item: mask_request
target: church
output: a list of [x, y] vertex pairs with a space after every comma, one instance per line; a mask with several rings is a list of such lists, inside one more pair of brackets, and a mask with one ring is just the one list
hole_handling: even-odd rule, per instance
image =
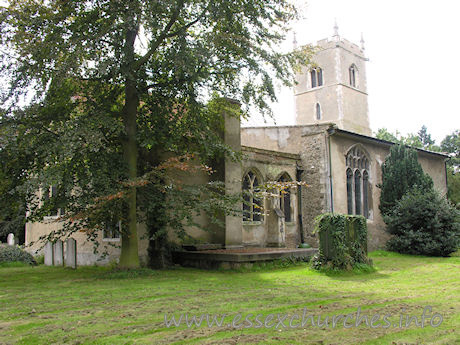
[[[318, 237], [314, 233], [314, 218], [326, 212], [361, 215], [367, 219], [368, 231], [368, 250], [383, 248], [388, 238], [379, 208], [380, 189], [376, 186], [381, 182], [381, 167], [393, 143], [372, 137], [369, 120], [366, 79], [366, 59], [363, 43], [359, 46], [339, 36], [336, 28], [333, 37], [317, 41], [318, 50], [313, 59], [314, 65], [303, 68], [296, 76], [297, 83], [294, 89], [296, 124], [291, 126], [241, 127], [238, 119], [225, 116], [225, 142], [235, 150], [243, 152], [242, 162], [225, 161], [223, 168], [227, 193], [246, 191], [249, 196], [261, 185], [270, 181], [291, 182], [299, 181], [305, 184], [288, 190], [279, 197], [266, 197], [262, 200], [250, 197], [241, 206], [242, 216], [225, 216], [225, 228], [217, 228], [212, 231], [204, 231], [197, 228], [188, 229], [189, 234], [202, 243], [216, 244], [223, 248], [260, 247], [279, 247], [296, 248], [302, 243], [307, 243], [314, 247], [318, 247]], [[436, 189], [444, 195], [447, 191], [446, 168], [445, 163], [448, 157], [443, 154], [417, 149], [419, 161], [424, 171], [432, 177]], [[26, 245], [37, 240], [41, 236], [59, 228], [59, 223], [49, 217], [40, 223], [26, 223]], [[74, 234], [78, 244], [77, 260], [80, 265], [96, 263], [100, 258], [93, 250], [93, 244], [86, 241], [84, 234]], [[110, 254], [102, 263], [118, 258], [120, 238], [114, 231], [101, 231], [100, 240], [101, 248], [106, 248]], [[139, 255], [142, 260], [146, 260], [148, 243], [145, 237], [145, 225], [139, 224]], [[190, 183], [206, 183], [210, 177], [196, 175], [188, 178]], [[200, 217], [199, 221], [205, 229], [209, 222], [205, 217]], [[36, 243], [30, 251], [38, 248]]]

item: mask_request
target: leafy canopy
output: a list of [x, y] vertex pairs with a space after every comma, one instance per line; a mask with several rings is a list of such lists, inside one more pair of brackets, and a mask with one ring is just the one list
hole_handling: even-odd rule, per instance
[[[239, 111], [216, 100], [228, 97], [239, 101], [245, 111], [252, 105], [269, 114], [268, 100], [276, 100], [274, 78], [288, 85], [293, 82], [293, 68], [299, 63], [308, 63], [308, 50], [284, 54], [277, 49], [284, 38], [290, 22], [299, 16], [295, 8], [288, 0], [222, 1], [186, 0], [170, 1], [119, 1], [115, 0], [71, 1], [10, 1], [0, 10], [0, 45], [4, 54], [1, 62], [0, 73], [8, 82], [2, 93], [4, 112], [1, 118], [2, 131], [10, 128], [13, 138], [1, 149], [12, 152], [18, 148], [25, 158], [16, 168], [20, 182], [13, 187], [31, 206], [31, 219], [39, 219], [57, 207], [65, 209], [67, 222], [62, 231], [68, 233], [83, 229], [93, 240], [103, 223], [102, 216], [108, 213], [123, 220], [121, 266], [134, 267], [139, 265], [137, 245], [137, 224], [145, 216], [154, 225], [149, 236], [154, 241], [167, 225], [165, 203], [169, 196], [186, 195], [191, 204], [202, 207], [196, 192], [179, 193], [180, 184], [170, 180], [161, 165], [171, 157], [194, 157], [193, 161], [205, 165], [224, 155], [235, 156], [216, 133], [221, 124], [222, 111], [240, 117]], [[193, 221], [190, 212], [175, 212], [182, 218], [170, 221], [180, 227], [182, 220]], [[20, 109], [20, 97], [31, 93], [34, 99], [26, 108]], [[57, 196], [51, 200], [45, 198], [48, 185], [57, 185]], [[34, 196], [40, 185], [45, 192], [40, 203]], [[211, 95], [216, 101], [210, 103]]]

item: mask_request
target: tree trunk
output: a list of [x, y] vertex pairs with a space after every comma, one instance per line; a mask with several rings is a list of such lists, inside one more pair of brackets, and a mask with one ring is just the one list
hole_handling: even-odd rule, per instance
[[[126, 37], [125, 49], [127, 70], [125, 71], [126, 75], [125, 88], [125, 102], [123, 110], [123, 122], [125, 130], [125, 137], [123, 141], [123, 155], [124, 161], [128, 169], [128, 178], [133, 183], [137, 177], [137, 140], [136, 136], [137, 130], [137, 112], [139, 104], [139, 98], [135, 78], [132, 73], [126, 72], [133, 66], [134, 58], [134, 42], [137, 34], [137, 30], [128, 30]], [[136, 268], [140, 266], [139, 260], [138, 249], [137, 220], [136, 188], [133, 184], [129, 189], [127, 200], [127, 228], [122, 230], [122, 242], [119, 266], [123, 268]]]

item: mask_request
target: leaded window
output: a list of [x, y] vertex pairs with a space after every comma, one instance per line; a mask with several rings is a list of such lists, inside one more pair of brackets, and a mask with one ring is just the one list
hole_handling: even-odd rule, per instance
[[369, 159], [360, 147], [355, 146], [347, 153], [346, 160], [346, 178], [347, 200], [347, 210], [348, 214], [362, 215], [367, 218], [369, 218], [369, 192], [370, 188], [369, 179]]
[[[282, 188], [280, 192], [280, 208], [282, 211], [284, 215], [286, 223], [292, 221], [291, 214], [291, 194], [290, 187], [285, 186], [285, 188]], [[282, 183], [290, 182], [291, 180], [287, 174], [283, 174], [279, 179], [278, 181]]]
[[243, 221], [262, 221], [262, 198], [256, 194], [259, 190], [260, 182], [258, 177], [253, 171], [249, 171], [244, 177], [242, 186], [243, 190], [243, 197], [244, 201], [243, 204]]
[[314, 68], [313, 67], [310, 71], [311, 81], [311, 87], [313, 88], [318, 87], [323, 85], [323, 80], [322, 69], [318, 67]]

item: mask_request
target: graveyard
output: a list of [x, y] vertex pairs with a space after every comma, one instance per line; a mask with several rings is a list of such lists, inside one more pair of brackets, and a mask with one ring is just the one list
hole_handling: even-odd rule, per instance
[[[282, 263], [267, 263], [250, 269], [230, 270], [205, 270], [177, 267], [166, 270], [143, 269], [123, 271], [108, 267], [80, 267], [76, 269], [44, 265], [32, 266], [0, 267], [0, 343], [9, 344], [211, 344], [255, 344], [259, 343], [312, 344], [457, 344], [460, 321], [460, 292], [458, 288], [458, 274], [460, 267], [459, 253], [447, 258], [402, 255], [383, 251], [369, 253], [377, 270], [371, 272], [354, 272], [331, 274], [315, 271], [306, 263], [286, 265]], [[442, 324], [432, 328], [427, 320], [423, 328], [412, 323], [408, 327], [372, 328], [362, 324], [357, 327], [345, 328], [341, 325], [316, 327], [308, 324], [304, 327], [234, 328], [227, 325], [208, 327], [166, 326], [163, 317], [185, 313], [198, 316], [202, 314], [218, 315], [229, 314], [230, 318], [240, 313], [244, 316], [250, 314], [301, 314], [305, 307], [310, 314], [323, 318], [355, 312], [359, 306], [364, 315], [391, 314], [391, 322], [399, 323], [400, 315], [420, 317], [426, 306], [432, 307], [431, 314], [442, 314]]]

